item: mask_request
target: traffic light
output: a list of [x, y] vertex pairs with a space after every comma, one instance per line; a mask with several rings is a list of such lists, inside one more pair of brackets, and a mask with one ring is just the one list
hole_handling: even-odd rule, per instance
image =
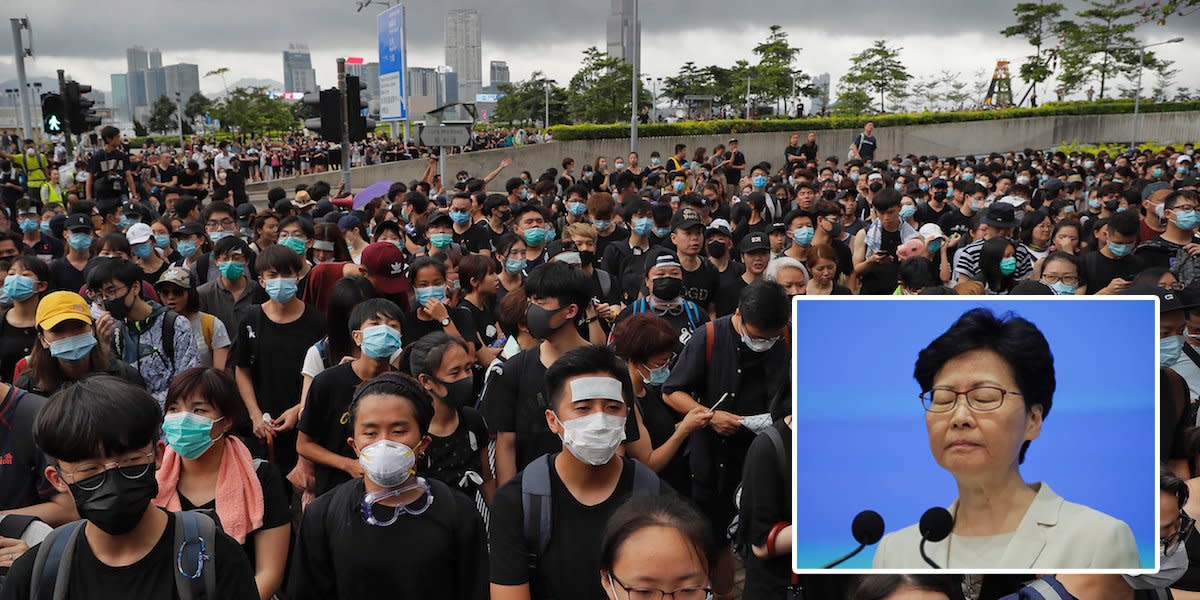
[[92, 108], [95, 103], [83, 96], [92, 91], [92, 86], [70, 81], [65, 84], [66, 95], [64, 100], [67, 117], [70, 125], [71, 133], [80, 135], [88, 132], [101, 125], [101, 120]]
[[366, 89], [366, 85], [356, 76], [347, 75], [346, 79], [348, 119], [349, 127], [349, 141], [354, 142], [366, 139], [368, 132], [374, 131], [375, 125], [374, 120], [367, 117], [368, 103], [361, 98], [361, 92]]
[[65, 119], [66, 113], [64, 103], [62, 98], [59, 94], [53, 93], [46, 93], [42, 95], [42, 111], [44, 131], [46, 134], [53, 135], [63, 134], [65, 131]]
[[315, 118], [309, 118], [305, 120], [305, 128], [317, 132], [323, 140], [337, 143], [341, 142], [342, 133], [340, 112], [342, 97], [340, 90], [333, 88], [305, 94], [302, 101], [305, 105], [314, 107], [319, 116]]

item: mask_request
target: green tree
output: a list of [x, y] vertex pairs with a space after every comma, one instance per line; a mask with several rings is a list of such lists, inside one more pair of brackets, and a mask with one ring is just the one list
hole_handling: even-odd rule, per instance
[[[583, 53], [582, 66], [572, 78], [568, 88], [567, 107], [571, 120], [577, 123], [613, 123], [627, 120], [631, 115], [632, 75], [632, 65], [590, 46]], [[639, 108], [651, 105], [650, 93], [642, 88], [639, 97]]]
[[945, 102], [947, 110], [961, 110], [965, 108], [965, 104], [970, 98], [970, 93], [966, 91], [968, 84], [961, 79], [961, 73], [943, 70], [935, 77], [938, 82], [938, 90], [937, 95], [939, 102]]
[[1167, 101], [1170, 96], [1170, 88], [1174, 86], [1176, 82], [1176, 78], [1180, 70], [1171, 68], [1175, 61], [1160, 60], [1155, 72], [1156, 77], [1152, 92], [1153, 101]]
[[851, 57], [851, 66], [849, 72], [843, 78], [843, 83], [878, 95], [880, 103], [879, 112], [885, 112], [885, 96], [891, 96], [897, 100], [907, 96], [907, 86], [912, 76], [899, 58], [901, 48], [889, 48], [883, 40], [877, 40], [871, 47]]
[[1026, 57], [1019, 69], [1021, 79], [1032, 86], [1032, 105], [1037, 106], [1037, 85], [1047, 80], [1051, 75], [1050, 63], [1054, 52], [1053, 48], [1062, 38], [1064, 33], [1071, 27], [1070, 23], [1060, 18], [1066, 7], [1058, 2], [1046, 3], [1020, 2], [1012, 10], [1017, 19], [1017, 23], [1004, 29], [1000, 33], [1007, 37], [1024, 37], [1035, 49], [1035, 53]]
[[832, 114], [845, 115], [855, 115], [864, 113], [870, 110], [873, 102], [872, 97], [867, 91], [860, 87], [847, 85], [843, 84], [839, 84], [837, 99], [830, 108]]
[[272, 131], [289, 131], [297, 126], [298, 120], [293, 108], [281, 98], [270, 98], [265, 87], [255, 87], [249, 88], [237, 87], [212, 107], [210, 113], [220, 121], [222, 129], [254, 134]]
[[157, 98], [151, 108], [151, 112], [149, 120], [149, 130], [159, 133], [164, 133], [175, 129], [177, 122], [175, 115], [176, 111], [176, 104], [164, 95]]
[[193, 120], [198, 117], [202, 116], [208, 112], [211, 107], [212, 103], [208, 98], [201, 93], [197, 91], [190, 96], [186, 102], [184, 109], [185, 117], [189, 120]]
[[1186, 16], [1194, 13], [1200, 9], [1200, 0], [1148, 0], [1140, 4], [1140, 15], [1144, 21], [1152, 21], [1160, 25], [1165, 24], [1166, 20], [1173, 16]]
[[[534, 71], [527, 80], [514, 83], [502, 84], [499, 88], [504, 95], [498, 101], [495, 113], [495, 120], [500, 122], [515, 123], [526, 125], [545, 120], [546, 97], [545, 76], [541, 71]], [[568, 122], [566, 107], [567, 101], [567, 90], [551, 82], [549, 91], [550, 97], [550, 120], [552, 124], [563, 124]]]
[[797, 95], [804, 96], [813, 95], [816, 91], [811, 84], [811, 77], [802, 71], [792, 67], [801, 49], [790, 45], [787, 33], [778, 25], [770, 25], [768, 38], [754, 47], [753, 53], [759, 57], [755, 83], [759, 91], [758, 97], [767, 102], [783, 102], [783, 110], [787, 113], [789, 100], [795, 99]]
[[[1118, 76], [1136, 76], [1139, 59], [1136, 48], [1141, 42], [1133, 35], [1138, 25], [1136, 18], [1140, 10], [1133, 0], [1084, 0], [1088, 8], [1077, 13], [1081, 23], [1069, 23], [1064, 29], [1064, 44], [1060, 53], [1062, 72], [1058, 79], [1067, 92], [1079, 91], [1087, 83], [1098, 82], [1098, 98], [1103, 98], [1111, 80]], [[1158, 67], [1158, 60], [1152, 52], [1145, 52], [1145, 67], [1153, 69]]]

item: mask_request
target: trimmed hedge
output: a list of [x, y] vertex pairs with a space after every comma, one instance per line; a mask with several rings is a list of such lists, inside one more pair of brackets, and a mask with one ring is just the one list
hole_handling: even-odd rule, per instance
[[[1009, 108], [989, 110], [909, 113], [869, 115], [836, 115], [828, 117], [809, 117], [798, 119], [739, 119], [645, 124], [638, 127], [639, 137], [668, 137], [809, 130], [858, 129], [870, 120], [880, 127], [917, 125], [1050, 116], [1120, 114], [1133, 112], [1133, 101], [1121, 99], [1084, 102], [1049, 103], [1036, 108]], [[603, 125], [590, 124], [574, 125], [556, 125], [551, 128], [554, 139], [558, 141], [622, 138], [628, 138], [630, 130], [628, 123]], [[1142, 103], [1138, 111], [1146, 113], [1191, 111], [1200, 110], [1200, 101], [1185, 102]]]

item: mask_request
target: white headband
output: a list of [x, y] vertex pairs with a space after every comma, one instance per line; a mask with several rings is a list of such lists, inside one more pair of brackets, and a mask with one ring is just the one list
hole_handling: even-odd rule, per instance
[[595, 399], [608, 399], [625, 402], [620, 381], [611, 377], [582, 377], [570, 381], [570, 387], [572, 402], [577, 402]]
[[332, 242], [323, 240], [317, 240], [313, 242], [312, 248], [317, 250], [326, 251], [334, 251], [334, 246]]

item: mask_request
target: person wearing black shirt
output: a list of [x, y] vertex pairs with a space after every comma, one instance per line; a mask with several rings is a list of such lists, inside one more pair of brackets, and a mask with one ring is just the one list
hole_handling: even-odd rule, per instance
[[431, 399], [418, 382], [405, 375], [386, 374], [361, 384], [352, 399], [346, 415], [354, 436], [350, 439], [364, 475], [342, 484], [316, 499], [305, 509], [294, 553], [287, 594], [293, 600], [355, 600], [367, 598], [482, 600], [487, 598], [487, 540], [483, 522], [472, 501], [435, 479], [420, 478], [411, 473], [430, 444], [430, 427], [434, 412]]
[[601, 268], [616, 278], [622, 294], [620, 302], [627, 304], [636, 297], [641, 286], [643, 267], [642, 258], [650, 248], [650, 238], [653, 234], [654, 224], [652, 208], [650, 204], [635, 196], [629, 208], [629, 220], [631, 224], [628, 239], [621, 242], [610, 244], [604, 250]]
[[[568, 598], [584, 600], [602, 600], [608, 597], [599, 582], [600, 542], [608, 518], [635, 491], [635, 471], [648, 468], [615, 454], [628, 423], [630, 389], [624, 364], [604, 346], [579, 347], [562, 355], [545, 374], [547, 398], [540, 417], [555, 435], [564, 438], [563, 451], [546, 455], [498, 489], [491, 513], [490, 559], [491, 594], [496, 598]], [[549, 522], [548, 543], [543, 550], [536, 547], [544, 532], [530, 540], [523, 507], [523, 488], [536, 477], [548, 477], [549, 481]], [[651, 471], [653, 489], [638, 489], [643, 493], [672, 493]], [[587, 430], [587, 437], [574, 433]], [[644, 481], [648, 478], [639, 472], [638, 478]]]
[[179, 184], [179, 177], [178, 170], [171, 164], [171, 155], [168, 153], [163, 153], [159, 155], [157, 163], [151, 167], [150, 178], [150, 184], [155, 195], [162, 196], [166, 190], [178, 188]]
[[718, 291], [716, 295], [716, 316], [730, 315], [736, 309], [737, 295], [745, 284], [741, 277], [745, 272], [745, 266], [740, 262], [731, 258], [733, 243], [727, 223], [722, 220], [714, 220], [707, 228], [706, 248], [709, 261], [718, 274]]
[[471, 222], [471, 202], [469, 194], [459, 193], [450, 201], [449, 212], [452, 222], [453, 241], [465, 249], [466, 253], [479, 253], [483, 251], [491, 252], [491, 239], [486, 231], [486, 227], [481, 228], [476, 224]]
[[1156, 238], [1141, 243], [1136, 250], [1135, 257], [1141, 260], [1144, 267], [1157, 267], [1179, 269], [1179, 251], [1194, 241], [1196, 229], [1200, 224], [1200, 218], [1197, 218], [1197, 211], [1200, 207], [1200, 195], [1187, 191], [1171, 193], [1163, 202], [1166, 230]]
[[716, 310], [716, 298], [719, 281], [719, 274], [709, 262], [702, 259], [700, 255], [704, 237], [704, 228], [699, 212], [692, 207], [683, 207], [673, 218], [672, 225], [671, 240], [678, 252], [683, 271], [684, 290], [683, 295], [686, 299], [693, 301], [712, 316]]
[[[739, 543], [751, 549], [745, 560], [746, 577], [744, 594], [745, 598], [785, 599], [791, 581], [790, 552], [775, 551], [772, 555], [768, 550], [779, 547], [778, 542], [790, 539], [792, 532], [791, 525], [775, 530], [776, 523], [791, 523], [792, 487], [791, 463], [792, 447], [790, 441], [793, 433], [790, 415], [770, 425], [784, 443], [778, 446], [766, 434], [758, 436], [751, 444], [747, 453], [742, 482], [739, 519]], [[775, 540], [770, 539], [773, 529]]]
[[916, 220], [922, 225], [930, 223], [939, 224], [942, 216], [951, 212], [956, 208], [952, 204], [947, 202], [947, 190], [944, 180], [936, 180], [932, 188], [931, 194], [927, 202], [917, 208]]
[[869, 163], [873, 162], [877, 148], [877, 142], [875, 136], [873, 136], [874, 122], [867, 122], [864, 127], [863, 131], [855, 136], [852, 146], [855, 157], [865, 163]]
[[75, 518], [70, 496], [66, 493], [57, 491], [46, 478], [47, 457], [38, 448], [33, 437], [34, 426], [38, 410], [48, 401], [45, 397], [23, 391], [6, 383], [0, 383], [0, 454], [11, 458], [0, 472], [0, 510], [37, 517], [51, 526], [58, 526]]
[[798, 133], [794, 133], [790, 136], [788, 145], [784, 151], [784, 167], [789, 174], [792, 169], [798, 166], [804, 167], [806, 159], [799, 144], [800, 137]]
[[105, 127], [100, 131], [105, 146], [94, 153], [87, 167], [87, 178], [85, 186], [86, 200], [110, 199], [120, 199], [126, 195], [136, 200], [139, 196], [130, 168], [128, 156], [121, 150], [121, 137], [118, 129], [110, 125]]
[[415, 290], [416, 308], [403, 314], [401, 330], [404, 340], [416, 340], [431, 333], [440, 331], [460, 338], [477, 348], [478, 344], [476, 329], [469, 312], [465, 309], [450, 306], [447, 302], [446, 287], [446, 264], [431, 257], [420, 257], [414, 261], [409, 270], [410, 283]]
[[644, 297], [631, 303], [618, 316], [615, 322], [621, 322], [636, 314], [650, 313], [670, 324], [677, 340], [675, 352], [679, 353], [695, 331], [709, 321], [709, 315], [696, 304], [682, 297], [683, 284], [681, 267], [676, 256], [668, 250], [657, 248], [647, 253], [644, 285], [647, 292]]
[[1088, 294], [1105, 293], [1120, 294], [1143, 268], [1142, 261], [1131, 253], [1137, 241], [1139, 221], [1135, 212], [1128, 211], [1114, 213], [1107, 223], [1107, 243], [1098, 250], [1084, 254], [1080, 260], [1079, 272]]
[[297, 449], [300, 455], [312, 461], [315, 481], [311, 491], [318, 496], [362, 474], [353, 450], [346, 442], [353, 434], [348, 422], [347, 415], [354, 391], [360, 383], [390, 370], [389, 359], [400, 347], [401, 309], [388, 299], [369, 299], [358, 304], [351, 312], [348, 324], [354, 345], [362, 349], [355, 359], [323, 370], [313, 378], [298, 424]]
[[809, 132], [806, 137], [806, 143], [800, 147], [800, 152], [806, 162], [811, 163], [816, 163], [819, 149], [815, 132]]
[[[175, 598], [179, 548], [174, 544], [177, 515], [151, 505], [158, 490], [156, 468], [162, 459], [165, 446], [159, 439], [163, 418], [158, 402], [143, 389], [106, 375], [84, 379], [58, 393], [43, 406], [32, 431], [40, 449], [51, 459], [47, 477], [58, 492], [72, 494], [81, 522], [65, 581], [71, 599], [148, 598]], [[258, 600], [259, 596], [247, 556], [238, 543], [216, 527], [214, 539], [205, 540], [210, 559], [201, 563], [204, 570], [215, 569], [215, 589], [208, 591], [212, 599]], [[49, 550], [41, 545], [31, 548], [12, 565], [0, 594], [2, 600], [36, 600], [32, 595], [35, 562]], [[53, 581], [40, 583], [39, 595], [53, 596]], [[119, 474], [111, 463], [121, 464]]]
[[745, 155], [738, 151], [738, 140], [732, 138], [728, 143], [728, 149], [722, 161], [714, 166], [714, 170], [720, 169], [724, 169], [727, 186], [737, 186], [740, 181], [742, 173], [746, 166]]

